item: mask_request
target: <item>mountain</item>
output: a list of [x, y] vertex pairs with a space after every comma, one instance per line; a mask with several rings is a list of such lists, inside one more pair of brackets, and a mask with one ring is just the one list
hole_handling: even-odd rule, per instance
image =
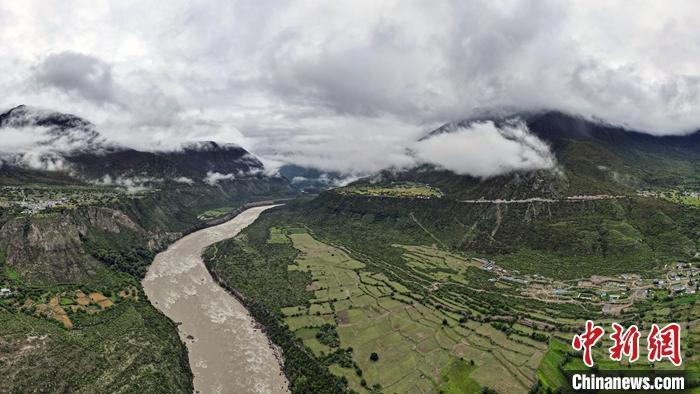
[[[510, 129], [513, 124], [524, 123], [533, 135], [545, 142], [555, 159], [553, 168], [529, 171], [522, 170], [484, 179], [459, 175], [426, 164], [406, 171], [385, 171], [377, 176], [323, 192], [313, 199], [301, 199], [267, 212], [238, 236], [211, 246], [204, 254], [207, 267], [225, 287], [234, 289], [277, 345], [283, 347], [292, 388], [302, 392], [320, 392], [323, 388], [383, 391], [545, 393], [566, 390], [568, 375], [582, 369], [579, 355], [571, 352], [570, 339], [585, 321], [643, 322], [646, 330], [656, 320], [673, 319], [689, 330], [698, 317], [696, 281], [684, 267], [696, 267], [700, 259], [700, 206], [698, 133], [677, 137], [656, 137], [553, 112], [506, 118], [481, 118], [498, 126], [469, 130], [496, 133], [512, 142], [533, 143]], [[460, 132], [476, 120], [448, 124], [428, 134], [422, 141], [461, 141], [442, 134]], [[596, 357], [601, 372], [630, 368], [608, 360], [608, 343], [603, 343]], [[698, 346], [687, 345], [683, 370], [698, 368]], [[660, 364], [638, 363], [633, 368], [658, 369]], [[488, 146], [490, 136], [481, 134], [478, 142]], [[459, 149], [430, 150], [438, 154]], [[416, 158], [426, 158], [417, 148]]]
[[0, 360], [0, 391], [85, 392], [159, 392], [192, 393], [193, 386], [187, 351], [178, 334], [176, 325], [150, 304], [142, 290], [140, 282], [155, 254], [175, 240], [196, 229], [226, 220], [245, 207], [261, 202], [297, 196], [297, 192], [284, 177], [267, 175], [261, 161], [237, 145], [212, 142], [194, 142], [172, 151], [141, 151], [116, 145], [103, 138], [92, 123], [72, 115], [20, 106], [0, 114], [0, 136], [16, 146], [0, 154], [0, 285], [11, 290], [11, 295], [0, 299], [0, 346], [3, 350]]
[[323, 171], [313, 168], [290, 164], [280, 166], [279, 173], [290, 181], [292, 185], [306, 193], [318, 193], [331, 188], [341, 186], [348, 182], [352, 178], [335, 171]]
[[0, 154], [0, 184], [14, 184], [39, 181], [60, 183], [73, 182], [94, 184], [98, 183], [125, 182], [154, 186], [175, 182], [191, 184], [213, 183], [211, 178], [214, 173], [217, 179], [265, 179], [264, 166], [259, 160], [240, 146], [233, 144], [221, 144], [211, 141], [192, 142], [170, 151], [140, 151], [111, 143], [101, 136], [92, 123], [73, 115], [54, 112], [22, 105], [0, 114], [0, 136], [4, 135], [9, 138], [21, 137], [23, 143], [14, 150]]
[[38, 142], [45, 145], [56, 144], [60, 140], [64, 140], [70, 144], [74, 143], [87, 148], [94, 149], [98, 146], [102, 145], [104, 142], [92, 123], [85, 120], [74, 115], [50, 111], [25, 105], [20, 105], [0, 114], [0, 128], [15, 128], [19, 129], [32, 128], [42, 128], [46, 138]]
[[210, 141], [205, 141], [186, 145], [178, 150], [154, 152], [147, 152], [124, 148], [110, 149], [96, 154], [92, 152], [80, 152], [66, 156], [66, 160], [75, 169], [77, 176], [83, 179], [99, 179], [107, 175], [113, 178], [123, 178], [138, 177], [152, 181], [167, 182], [176, 179], [188, 179], [195, 183], [203, 183], [210, 173], [230, 174], [234, 177], [242, 178], [259, 176], [264, 178], [264, 167], [260, 161], [244, 149], [236, 145], [230, 144], [220, 144]]
[[[482, 118], [450, 123], [426, 134], [423, 140], [458, 131], [476, 122], [491, 121], [498, 127], [522, 121], [532, 134], [546, 143], [555, 157], [554, 168], [526, 171], [520, 170], [484, 179], [455, 173], [426, 163], [404, 171], [384, 171], [379, 174], [324, 193], [301, 208], [307, 222], [341, 234], [369, 234], [362, 242], [370, 242], [380, 234], [427, 234], [437, 243], [450, 250], [490, 257], [510, 267], [529, 272], [561, 277], [585, 273], [625, 270], [654, 269], [661, 262], [690, 259], [700, 250], [700, 231], [697, 193], [700, 189], [700, 133], [696, 132], [683, 136], [656, 136], [596, 122], [557, 112], [544, 112], [506, 117]], [[607, 264], [616, 260], [617, 268]], [[391, 238], [388, 243], [401, 243]]]
[[405, 171], [384, 171], [379, 178], [379, 182], [411, 181], [427, 183], [440, 188], [447, 195], [464, 199], [493, 198], [567, 197], [579, 195], [616, 194], [632, 194], [641, 189], [672, 188], [698, 188], [700, 184], [700, 131], [683, 136], [657, 136], [603, 123], [599, 123], [563, 113], [551, 112], [494, 117], [484, 117], [448, 123], [426, 134], [421, 140], [427, 140], [446, 133], [454, 133], [477, 122], [492, 121], [498, 127], [515, 122], [524, 122], [531, 133], [548, 144], [556, 159], [556, 166], [551, 169], [531, 171], [517, 171], [485, 179], [460, 175], [429, 165], [424, 165]]
[[[266, 175], [263, 164], [243, 148], [234, 144], [220, 144], [210, 141], [189, 143], [173, 151], [140, 151], [112, 144], [100, 135], [93, 124], [76, 116], [24, 106], [18, 106], [0, 115], [0, 137], [5, 133], [24, 133], [32, 136], [18, 151], [5, 153], [0, 171], [0, 182], [8, 186], [2, 189], [8, 204], [0, 220], [0, 248], [6, 251], [6, 261], [24, 277], [39, 282], [82, 280], [97, 274], [100, 256], [89, 255], [91, 236], [98, 233], [133, 233], [138, 245], [150, 250], [157, 249], [179, 234], [201, 226], [212, 217], [203, 212], [226, 207], [231, 209], [251, 201], [294, 195], [295, 191], [283, 177]], [[56, 234], [45, 243], [28, 241], [32, 234], [42, 238], [51, 233]], [[30, 213], [54, 212], [50, 219]], [[13, 186], [21, 186], [29, 189], [18, 194]], [[132, 273], [140, 274], [144, 266]], [[119, 249], [112, 241], [111, 249]], [[124, 243], [121, 247], [135, 247]], [[20, 230], [28, 225], [29, 231]]]

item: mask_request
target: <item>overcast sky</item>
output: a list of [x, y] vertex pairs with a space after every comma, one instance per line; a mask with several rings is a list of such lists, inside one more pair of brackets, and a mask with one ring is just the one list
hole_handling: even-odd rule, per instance
[[[7, 1], [0, 4], [0, 110], [24, 103], [78, 115], [94, 122], [107, 138], [138, 148], [168, 148], [184, 141], [208, 139], [238, 143], [269, 161], [290, 161], [323, 169], [362, 172], [411, 163], [405, 153], [421, 135], [444, 122], [466, 118], [486, 109], [558, 109], [658, 134], [683, 133], [700, 127], [700, 2], [694, 1], [386, 1], [115, 1], [92, 1]], [[487, 130], [468, 131], [467, 152], [479, 152], [479, 141], [513, 150], [497, 139], [482, 137]], [[539, 149], [519, 151], [533, 163], [545, 163], [549, 158], [529, 155]], [[440, 148], [433, 143], [417, 151], [435, 156]], [[447, 156], [459, 155], [453, 146]], [[448, 138], [450, 146], [462, 140]]]

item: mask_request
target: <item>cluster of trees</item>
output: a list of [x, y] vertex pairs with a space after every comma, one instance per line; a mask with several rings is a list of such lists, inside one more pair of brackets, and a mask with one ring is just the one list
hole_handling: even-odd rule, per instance
[[340, 340], [338, 334], [333, 325], [327, 323], [322, 325], [316, 335], [316, 337], [320, 343], [333, 348], [340, 346]]
[[[270, 312], [264, 305], [245, 297], [244, 303], [255, 319], [265, 327], [268, 335], [274, 343], [281, 347], [284, 353], [284, 371], [291, 384], [292, 392], [325, 393], [337, 393], [347, 391], [347, 380], [333, 375], [326, 366], [318, 362], [312, 353], [306, 347], [292, 332], [287, 329], [277, 314]], [[342, 360], [344, 356], [336, 352], [331, 355], [334, 359]], [[345, 350], [338, 349], [338, 351], [345, 353]]]
[[133, 248], [125, 250], [117, 250], [105, 248], [89, 248], [92, 256], [104, 263], [110, 268], [119, 271], [127, 273], [140, 279], [144, 277], [152, 260], [155, 256], [154, 252], [142, 247], [137, 246]]
[[534, 340], [541, 342], [546, 342], [549, 340], [549, 336], [543, 333], [535, 331], [532, 331], [529, 335], [523, 331], [515, 328], [512, 325], [497, 321], [492, 321], [494, 322], [490, 322], [491, 326], [501, 331], [502, 331], [508, 335], [515, 334], [526, 337], [529, 337]]
[[288, 244], [267, 244], [269, 224], [264, 214], [259, 220], [244, 230], [243, 234], [237, 238], [217, 243], [206, 250], [204, 254], [205, 263], [219, 284], [240, 299], [258, 323], [263, 325], [268, 336], [284, 353], [284, 372], [290, 382], [292, 392], [325, 393], [336, 393], [348, 391], [346, 378], [333, 375], [328, 369], [329, 364], [338, 364], [349, 368], [354, 365], [347, 349], [339, 349], [339, 339], [333, 325], [324, 325], [319, 328], [319, 341], [329, 346], [338, 348], [333, 352], [319, 359], [288, 328], [284, 322], [280, 308], [288, 306], [308, 304], [310, 294], [305, 290], [311, 279], [307, 272], [288, 272], [287, 267], [296, 258], [298, 251]]

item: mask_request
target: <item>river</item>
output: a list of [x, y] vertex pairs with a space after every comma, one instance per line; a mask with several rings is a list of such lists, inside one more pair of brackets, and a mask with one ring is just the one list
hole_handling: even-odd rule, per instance
[[174, 321], [181, 323], [178, 334], [188, 347], [190, 364], [194, 377], [195, 393], [288, 393], [288, 381], [282, 372], [280, 362], [264, 333], [255, 327], [255, 321], [239, 301], [216, 284], [202, 261], [201, 254], [204, 248], [214, 243], [234, 236], [257, 219], [261, 212], [275, 205], [251, 208], [244, 211], [229, 221], [222, 224], [197, 231], [182, 238], [157, 255], [142, 283], [146, 294], [153, 305]]

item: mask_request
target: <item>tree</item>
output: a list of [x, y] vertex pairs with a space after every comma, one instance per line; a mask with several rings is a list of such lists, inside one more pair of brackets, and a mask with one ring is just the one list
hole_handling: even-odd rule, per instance
[[376, 352], [372, 352], [370, 356], [370, 360], [374, 362], [378, 361], [379, 359], [379, 357], [377, 353]]

